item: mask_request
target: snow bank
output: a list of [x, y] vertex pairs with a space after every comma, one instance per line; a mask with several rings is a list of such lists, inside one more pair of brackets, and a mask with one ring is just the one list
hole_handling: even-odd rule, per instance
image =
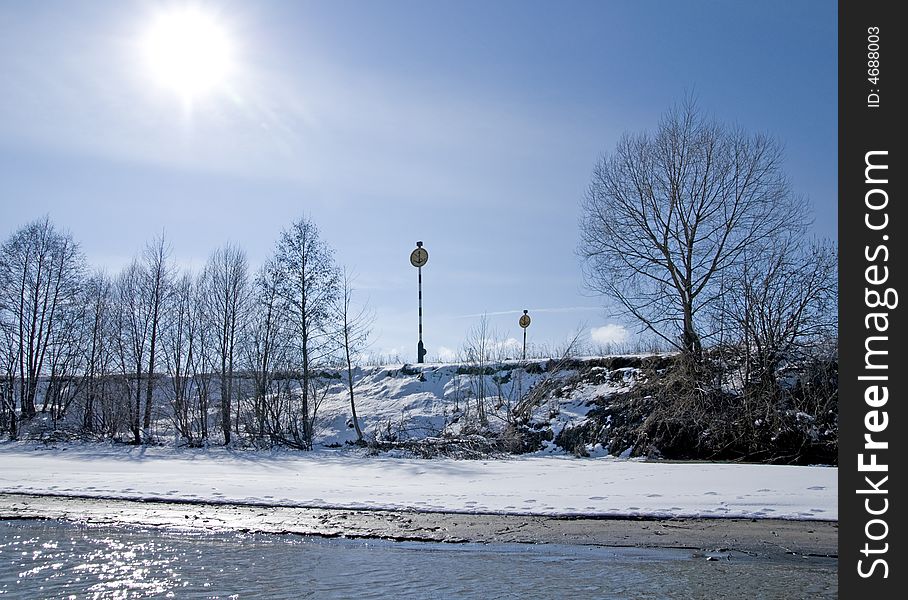
[[180, 450], [166, 448], [85, 445], [54, 449], [10, 443], [0, 445], [0, 492], [75, 495], [132, 499], [162, 499], [178, 501], [247, 503], [293, 506], [552, 515], [647, 517], [715, 517], [837, 520], [837, 468], [821, 467], [646, 462], [608, 457], [579, 459], [562, 456], [532, 456], [490, 461], [425, 460], [359, 456], [352, 452], [274, 453], [229, 451], [224, 449]]
[[[356, 404], [361, 426], [367, 437], [377, 433], [397, 435], [402, 439], [418, 439], [429, 436], [457, 436], [476, 425], [477, 397], [484, 397], [483, 405], [488, 418], [486, 428], [494, 430], [503, 428], [508, 419], [508, 413], [520, 403], [535, 386], [543, 385], [547, 390], [529, 410], [530, 420], [552, 430], [553, 437], [568, 425], [574, 426], [585, 421], [594, 399], [611, 395], [634, 384], [638, 370], [631, 368], [609, 370], [592, 366], [598, 373], [581, 380], [575, 377], [578, 372], [570, 367], [550, 368], [557, 361], [537, 360], [526, 363], [509, 361], [479, 367], [468, 364], [431, 364], [357, 368], [354, 375]], [[355, 440], [347, 388], [341, 378], [329, 385], [316, 422], [316, 446], [342, 445]], [[550, 445], [546, 452], [564, 453], [563, 449]], [[577, 359], [596, 361], [601, 359]]]

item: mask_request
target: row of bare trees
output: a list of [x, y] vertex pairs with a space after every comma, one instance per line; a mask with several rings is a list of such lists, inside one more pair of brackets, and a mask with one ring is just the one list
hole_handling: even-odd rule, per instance
[[335, 263], [332, 252], [311, 220], [301, 219], [283, 230], [272, 257], [257, 273], [251, 273], [244, 250], [229, 243], [214, 251], [199, 272], [179, 271], [171, 259], [169, 246], [163, 235], [153, 241], [120, 273], [91, 272], [77, 243], [47, 218], [22, 226], [0, 248], [0, 430], [14, 438], [34, 430], [64, 430], [145, 444], [172, 432], [181, 443], [200, 445], [214, 442], [277, 443], [311, 449], [318, 409], [327, 392], [326, 368], [342, 367], [350, 397], [354, 425], [362, 438], [355, 412], [352, 369], [369, 338], [370, 313], [353, 302], [351, 280]]

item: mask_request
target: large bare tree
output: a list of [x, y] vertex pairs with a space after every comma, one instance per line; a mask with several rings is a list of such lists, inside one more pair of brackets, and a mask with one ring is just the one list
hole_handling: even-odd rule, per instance
[[339, 274], [334, 262], [332, 249], [320, 238], [317, 226], [309, 219], [303, 218], [293, 223], [281, 233], [274, 260], [278, 272], [277, 293], [283, 305], [296, 357], [295, 364], [300, 376], [301, 408], [299, 417], [301, 428], [292, 427], [293, 441], [311, 450], [315, 414], [320, 398], [315, 370], [331, 355], [336, 345], [332, 323], [332, 308], [339, 294]]
[[769, 136], [748, 133], [739, 128], [725, 126], [705, 116], [691, 99], [668, 110], [653, 133], [624, 134], [614, 151], [598, 161], [582, 205], [581, 240], [579, 251], [584, 261], [587, 287], [614, 300], [621, 311], [637, 319], [649, 331], [690, 356], [700, 357], [704, 341], [716, 334], [707, 327], [706, 309], [721, 293], [723, 277], [739, 267], [746, 254], [770, 247], [778, 236], [804, 227], [805, 219], [782, 168], [782, 146]]
[[0, 431], [7, 431], [11, 439], [16, 439], [18, 435], [18, 418], [16, 401], [18, 353], [18, 344], [15, 337], [15, 329], [12, 324], [0, 318]]
[[147, 350], [147, 341], [150, 325], [146, 297], [143, 291], [143, 270], [139, 262], [135, 259], [131, 264], [120, 272], [116, 279], [114, 296], [115, 300], [114, 315], [115, 348], [116, 360], [129, 399], [129, 424], [135, 445], [142, 442], [141, 420], [142, 376]]
[[[161, 335], [168, 296], [171, 292], [172, 278], [168, 262], [169, 248], [162, 234], [146, 246], [140, 259], [136, 259], [118, 275], [116, 282], [116, 292], [115, 323], [117, 356], [120, 370], [129, 389], [128, 394], [134, 400], [130, 405], [130, 424], [134, 443], [138, 444], [150, 438], [154, 402], [155, 372], [161, 359], [159, 352]], [[144, 382], [145, 407], [141, 403]]]
[[259, 440], [271, 443], [279, 440], [281, 428], [279, 421], [279, 411], [275, 409], [274, 379], [276, 369], [284, 366], [286, 362], [287, 347], [285, 336], [287, 330], [280, 300], [277, 291], [280, 274], [276, 262], [272, 259], [262, 267], [255, 279], [253, 291], [251, 295], [249, 318], [245, 320], [243, 331], [243, 360], [253, 380], [253, 411], [251, 429]]
[[168, 261], [170, 250], [163, 234], [147, 245], [143, 254], [144, 270], [143, 292], [146, 298], [147, 317], [149, 325], [147, 382], [146, 383], [146, 401], [144, 409], [142, 426], [146, 437], [150, 436], [150, 432], [155, 382], [155, 370], [158, 364], [159, 335], [161, 328], [165, 304], [172, 285], [171, 281], [172, 277]]
[[85, 323], [86, 331], [85, 363], [84, 372], [85, 385], [82, 424], [83, 429], [87, 432], [92, 432], [99, 428], [108, 435], [116, 434], [116, 430], [111, 431], [105, 427], [108, 423], [107, 415], [103, 409], [103, 405], [106, 395], [107, 380], [112, 368], [113, 353], [112, 334], [113, 282], [103, 271], [97, 271], [87, 281], [83, 300], [86, 306], [87, 316]]
[[67, 322], [62, 316], [77, 303], [86, 268], [85, 258], [71, 235], [57, 230], [47, 217], [28, 224], [17, 231], [0, 247], [0, 318], [5, 324], [14, 353], [21, 417], [27, 419], [35, 415], [39, 378], [47, 374], [49, 350], [54, 342], [59, 339]]
[[173, 425], [182, 439], [191, 444], [201, 443], [201, 436], [196, 437], [195, 417], [191, 402], [192, 386], [197, 357], [197, 332], [194, 326], [196, 315], [202, 309], [196, 305], [196, 279], [190, 272], [186, 272], [174, 281], [167, 308], [168, 316], [162, 337], [162, 351], [170, 382]]
[[211, 322], [214, 335], [217, 342], [221, 399], [221, 424], [226, 444], [230, 444], [231, 434], [231, 409], [234, 393], [234, 367], [237, 353], [236, 346], [238, 333], [243, 323], [247, 310], [249, 291], [247, 258], [244, 251], [234, 245], [228, 244], [212, 253], [203, 272], [203, 277], [206, 301], [206, 312]]

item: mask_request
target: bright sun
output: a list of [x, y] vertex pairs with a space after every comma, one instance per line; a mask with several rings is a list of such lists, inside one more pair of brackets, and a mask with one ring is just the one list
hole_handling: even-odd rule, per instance
[[156, 17], [143, 40], [142, 46], [146, 60], [157, 83], [179, 94], [187, 101], [211, 91], [226, 80], [232, 68], [232, 46], [223, 25], [212, 16], [196, 8], [185, 8], [171, 10]]

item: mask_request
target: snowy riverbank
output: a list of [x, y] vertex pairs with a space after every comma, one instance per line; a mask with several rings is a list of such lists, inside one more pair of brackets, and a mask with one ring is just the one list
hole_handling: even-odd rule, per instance
[[761, 559], [788, 563], [799, 568], [827, 566], [837, 557], [838, 531], [836, 522], [754, 519], [606, 519], [575, 517], [565, 518], [543, 516], [331, 509], [120, 500], [50, 496], [0, 494], [0, 519], [46, 519], [71, 521], [89, 526], [157, 527], [206, 533], [229, 532], [266, 533], [356, 539], [380, 539], [397, 541], [498, 544], [550, 544], [582, 546], [685, 549], [693, 556], [745, 560]]
[[225, 449], [183, 450], [169, 448], [96, 445], [73, 445], [54, 448], [17, 443], [0, 443], [0, 494], [50, 494], [67, 496], [328, 508], [401, 510], [427, 512], [615, 517], [682, 518], [761, 518], [837, 521], [837, 468], [736, 464], [646, 462], [605, 457], [581, 459], [563, 456], [529, 456], [505, 460], [463, 461], [447, 459], [426, 460], [363, 456], [348, 451], [307, 453], [230, 451]]

